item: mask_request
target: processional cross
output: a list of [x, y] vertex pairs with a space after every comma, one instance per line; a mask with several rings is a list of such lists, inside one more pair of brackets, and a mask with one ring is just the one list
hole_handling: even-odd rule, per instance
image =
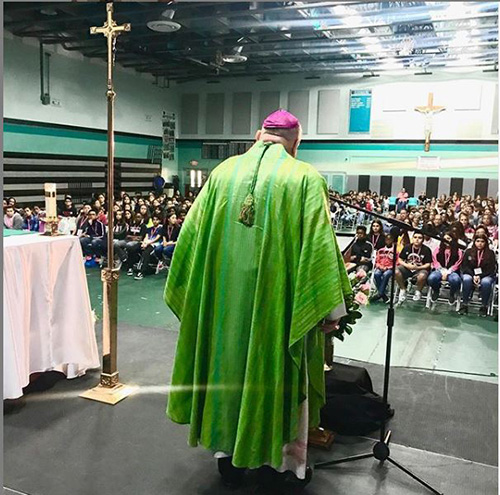
[[112, 208], [114, 203], [114, 105], [115, 95], [113, 81], [113, 68], [114, 64], [116, 39], [120, 33], [131, 30], [131, 25], [128, 23], [118, 26], [113, 17], [113, 3], [106, 3], [107, 19], [103, 27], [90, 27], [90, 34], [103, 34], [107, 39], [107, 121], [108, 125], [107, 136], [107, 152], [108, 156], [107, 171], [108, 232], [107, 239], [107, 267], [102, 270], [101, 277], [103, 284], [103, 349], [102, 370], [99, 385], [80, 396], [114, 405], [129, 395], [132, 389], [119, 383], [119, 374], [117, 368], [117, 304], [119, 269], [114, 267], [113, 233], [114, 225], [113, 212]]
[[425, 115], [425, 129], [424, 127], [425, 135], [425, 144], [424, 151], [429, 153], [430, 149], [430, 139], [432, 131], [432, 118], [434, 114], [439, 113], [447, 109], [443, 106], [433, 106], [433, 93], [428, 93], [428, 102], [427, 106], [416, 106], [414, 110]]

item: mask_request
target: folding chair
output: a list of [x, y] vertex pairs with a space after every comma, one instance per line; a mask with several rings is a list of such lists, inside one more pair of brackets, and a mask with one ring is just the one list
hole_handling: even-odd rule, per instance
[[494, 315], [495, 307], [498, 313], [498, 283], [494, 284], [494, 285], [488, 306], [488, 313], [487, 311], [488, 316], [492, 316]]
[[[426, 309], [432, 309], [434, 305], [432, 300], [432, 295], [433, 291], [432, 287], [428, 285], [428, 289], [426, 299]], [[456, 300], [454, 304], [456, 313], [460, 310], [461, 305], [462, 293], [462, 286], [461, 286], [456, 295]], [[445, 281], [446, 282], [442, 282], [441, 290], [450, 290], [449, 282]], [[445, 298], [439, 297], [434, 303], [441, 302], [447, 302]]]

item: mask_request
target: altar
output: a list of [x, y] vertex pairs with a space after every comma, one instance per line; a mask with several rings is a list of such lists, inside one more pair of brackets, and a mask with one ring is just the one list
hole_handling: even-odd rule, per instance
[[87, 370], [100, 367], [99, 357], [81, 248], [78, 237], [66, 236], [49, 237], [33, 234], [29, 235], [17, 235], [4, 237], [3, 294], [4, 311], [3, 315], [4, 399], [14, 399], [23, 395], [23, 388], [28, 385], [31, 374], [48, 371], [61, 371], [70, 379], [83, 375]]

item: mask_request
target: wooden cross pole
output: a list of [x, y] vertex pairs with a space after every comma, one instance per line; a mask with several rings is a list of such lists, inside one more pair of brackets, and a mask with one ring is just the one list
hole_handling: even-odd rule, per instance
[[113, 213], [114, 195], [114, 102], [116, 94], [114, 90], [113, 79], [113, 72], [116, 38], [120, 33], [132, 30], [129, 23], [118, 26], [113, 19], [113, 3], [106, 3], [107, 19], [103, 27], [90, 27], [90, 34], [103, 34], [107, 39], [107, 122], [108, 126], [107, 141], [108, 162], [107, 167], [107, 192], [108, 214], [107, 243], [107, 267], [102, 270], [101, 277], [103, 284], [103, 351], [102, 370], [99, 385], [80, 395], [82, 397], [114, 405], [129, 395], [132, 389], [120, 384], [117, 366], [117, 305], [119, 269], [114, 267], [113, 231], [114, 225]]
[[419, 106], [415, 107], [415, 111], [424, 114], [426, 118], [425, 129], [425, 144], [424, 151], [429, 153], [430, 149], [430, 139], [432, 131], [432, 116], [437, 113], [439, 113], [447, 109], [443, 106], [434, 106], [433, 101], [433, 93], [428, 93], [428, 102], [427, 106]]

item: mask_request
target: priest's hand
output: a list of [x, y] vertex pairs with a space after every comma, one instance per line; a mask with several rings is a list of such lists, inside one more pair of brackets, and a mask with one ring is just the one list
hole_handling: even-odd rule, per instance
[[319, 327], [322, 332], [326, 334], [330, 333], [336, 330], [338, 330], [339, 326], [339, 319], [335, 320], [329, 320], [325, 319], [320, 323]]

